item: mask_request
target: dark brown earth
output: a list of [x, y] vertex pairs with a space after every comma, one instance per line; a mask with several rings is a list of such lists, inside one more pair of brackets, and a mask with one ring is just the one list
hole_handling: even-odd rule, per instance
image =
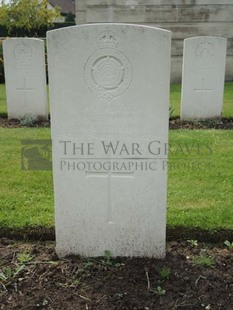
[[7, 117], [4, 117], [0, 116], [0, 126], [7, 128], [11, 128], [28, 127], [50, 127], [50, 120], [46, 120], [40, 119], [42, 120], [33, 121], [29, 119], [28, 122], [26, 120], [25, 123], [20, 121], [21, 120], [16, 119], [12, 119], [8, 120]]
[[[119, 258], [113, 259], [108, 256], [96, 259], [86, 259], [75, 257], [59, 260], [55, 253], [53, 242], [20, 243], [6, 238], [0, 238], [0, 309], [23, 309], [90, 310], [121, 310], [198, 309], [216, 309], [233, 310], [233, 250], [223, 246], [223, 241], [220, 247], [202, 243], [196, 246], [184, 241], [176, 242], [170, 242], [167, 247], [167, 254], [164, 260], [137, 258]], [[179, 229], [167, 229], [167, 240], [172, 240], [186, 236], [190, 238], [198, 238], [198, 240], [219, 241], [232, 238], [232, 231], [216, 231], [213, 235], [204, 230]], [[189, 122], [178, 119], [170, 119], [170, 129], [233, 129], [233, 119], [214, 120], [198, 122]], [[21, 230], [16, 232], [1, 230], [1, 235], [23, 239], [26, 235], [35, 240], [54, 239], [54, 229], [38, 229], [34, 230], [30, 228], [29, 232]], [[0, 126], [10, 128], [25, 127], [17, 120], [9, 120], [0, 117]], [[27, 125], [26, 127], [49, 127], [51, 122], [42, 120]]]
[[173, 118], [169, 120], [169, 128], [172, 129], [225, 129], [223, 130], [229, 129], [233, 129], [233, 119], [231, 118], [226, 118], [210, 120], [200, 121], [183, 121], [178, 118]]
[[53, 242], [41, 243], [17, 243], [11, 239], [1, 238], [0, 243], [0, 309], [46, 309], [67, 310], [71, 309], [78, 310], [134, 310], [185, 309], [216, 309], [233, 310], [233, 251], [222, 243], [221, 246], [206, 244], [195, 245], [193, 241], [189, 242], [172, 242], [167, 245], [167, 254], [164, 260], [141, 258], [119, 258], [113, 259], [107, 252], [105, 257], [96, 259], [75, 257], [59, 260], [55, 253]]
[[[223, 228], [214, 230], [204, 229], [200, 227], [190, 227], [180, 226], [172, 227], [167, 224], [166, 231], [166, 241], [181, 241], [189, 239], [199, 240], [200, 242], [217, 243], [222, 243], [226, 240], [233, 240], [233, 230]], [[5, 227], [1, 226], [0, 229], [0, 237], [22, 241], [20, 240], [41, 241], [55, 241], [55, 227], [34, 226], [29, 226], [21, 228], [15, 228]]]
[[[200, 121], [183, 121], [178, 118], [172, 118], [169, 122], [169, 128], [172, 129], [233, 129], [233, 118], [224, 118], [217, 120], [217, 119], [212, 120]], [[29, 123], [26, 122], [22, 124], [19, 120], [13, 119], [9, 120], [8, 121], [6, 117], [0, 117], [0, 126], [9, 128], [26, 127], [50, 127], [50, 121], [46, 121], [40, 120], [32, 122], [34, 123], [28, 122]]]

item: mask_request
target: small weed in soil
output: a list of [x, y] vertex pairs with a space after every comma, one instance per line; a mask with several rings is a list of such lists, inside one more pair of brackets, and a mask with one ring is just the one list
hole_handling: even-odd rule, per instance
[[233, 242], [231, 242], [227, 240], [223, 243], [230, 249], [233, 249]]
[[201, 254], [201, 255], [194, 258], [193, 261], [194, 265], [204, 267], [211, 267], [213, 268], [215, 263], [214, 260], [214, 258], [210, 256], [204, 255], [206, 254]]
[[167, 246], [167, 252], [164, 260], [152, 258], [119, 258], [112, 257], [111, 252], [106, 250], [102, 258], [92, 258], [70, 257], [59, 260], [55, 252], [55, 246], [54, 242], [17, 243], [3, 237], [0, 241], [0, 310], [7, 310], [51, 309], [62, 310], [140, 310], [181, 309], [232, 310], [233, 298], [233, 252], [227, 245], [216, 246], [200, 243], [194, 246], [187, 242], [170, 242]]

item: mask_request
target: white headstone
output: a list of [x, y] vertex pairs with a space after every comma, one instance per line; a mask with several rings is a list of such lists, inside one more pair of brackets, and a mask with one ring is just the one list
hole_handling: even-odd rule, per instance
[[147, 256], [164, 257], [165, 251], [166, 204], [167, 187], [166, 154], [164, 148], [168, 138], [168, 125], [171, 33], [168, 31], [151, 27], [123, 24], [92, 24], [72, 27], [48, 32], [48, 55], [52, 127], [53, 153], [53, 167], [55, 199], [57, 254], [61, 256], [76, 254], [87, 256], [103, 256], [106, 249], [114, 256]]
[[184, 39], [183, 67], [182, 80], [181, 112], [181, 119], [201, 119], [217, 118], [221, 117], [223, 102], [224, 85], [225, 69], [226, 57], [227, 39], [220, 37], [196, 37], [192, 38]]
[[14, 118], [19, 119], [29, 116], [33, 118], [41, 117], [47, 119], [48, 115], [46, 82], [45, 63], [45, 56], [44, 41], [42, 40], [31, 38], [12, 38], [3, 41], [4, 68], [5, 72], [6, 88], [7, 102], [8, 118], [10, 119]]

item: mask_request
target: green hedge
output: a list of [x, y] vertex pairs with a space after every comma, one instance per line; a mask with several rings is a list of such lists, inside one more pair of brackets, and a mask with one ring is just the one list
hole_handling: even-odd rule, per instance
[[13, 28], [10, 34], [8, 32], [5, 26], [0, 25], [0, 37], [8, 37], [6, 36], [15, 37], [46, 37], [46, 33], [47, 31], [61, 28], [66, 27], [74, 26], [76, 24], [73, 22], [67, 22], [63, 23], [53, 23], [55, 24], [51, 27], [42, 27], [38, 29], [25, 30], [20, 28]]
[[7, 34], [7, 30], [5, 26], [0, 25], [0, 37], [5, 37], [9, 34]]
[[[10, 37], [46, 37], [46, 33], [48, 30], [52, 30], [75, 25], [74, 23], [55, 23], [53, 27], [48, 29], [48, 28], [45, 27], [37, 30], [26, 31], [21, 29], [16, 28], [12, 30]], [[4, 75], [3, 54], [2, 49], [2, 40], [0, 40], [0, 83], [4, 83], [5, 82]], [[0, 37], [5, 37], [9, 36], [5, 27], [0, 25]]]
[[3, 59], [2, 44], [2, 40], [0, 40], [0, 83], [4, 83], [5, 82], [4, 77], [4, 72]]

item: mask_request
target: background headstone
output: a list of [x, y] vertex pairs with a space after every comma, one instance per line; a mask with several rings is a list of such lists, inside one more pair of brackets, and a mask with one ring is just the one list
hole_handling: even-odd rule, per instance
[[[48, 54], [53, 152], [53, 167], [55, 198], [57, 252], [59, 256], [78, 254], [86, 256], [103, 256], [106, 249], [114, 256], [147, 256], [164, 257], [165, 251], [167, 177], [166, 164], [167, 154], [163, 151], [168, 138], [168, 124], [171, 36], [169, 31], [151, 27], [122, 24], [95, 24], [72, 27], [48, 32]], [[113, 152], [107, 147], [111, 143], [117, 149]]]
[[183, 65], [182, 84], [181, 107], [181, 119], [202, 119], [217, 118], [221, 117], [223, 102], [226, 55], [227, 40], [225, 38], [217, 37], [197, 37], [184, 40], [184, 52]]
[[36, 118], [40, 117], [46, 119], [48, 118], [47, 95], [46, 84], [45, 61], [45, 56], [44, 41], [42, 40], [30, 38], [12, 38], [3, 41], [3, 45], [4, 65], [6, 85], [7, 104], [8, 118], [10, 119], [14, 118], [19, 119], [27, 117]]

